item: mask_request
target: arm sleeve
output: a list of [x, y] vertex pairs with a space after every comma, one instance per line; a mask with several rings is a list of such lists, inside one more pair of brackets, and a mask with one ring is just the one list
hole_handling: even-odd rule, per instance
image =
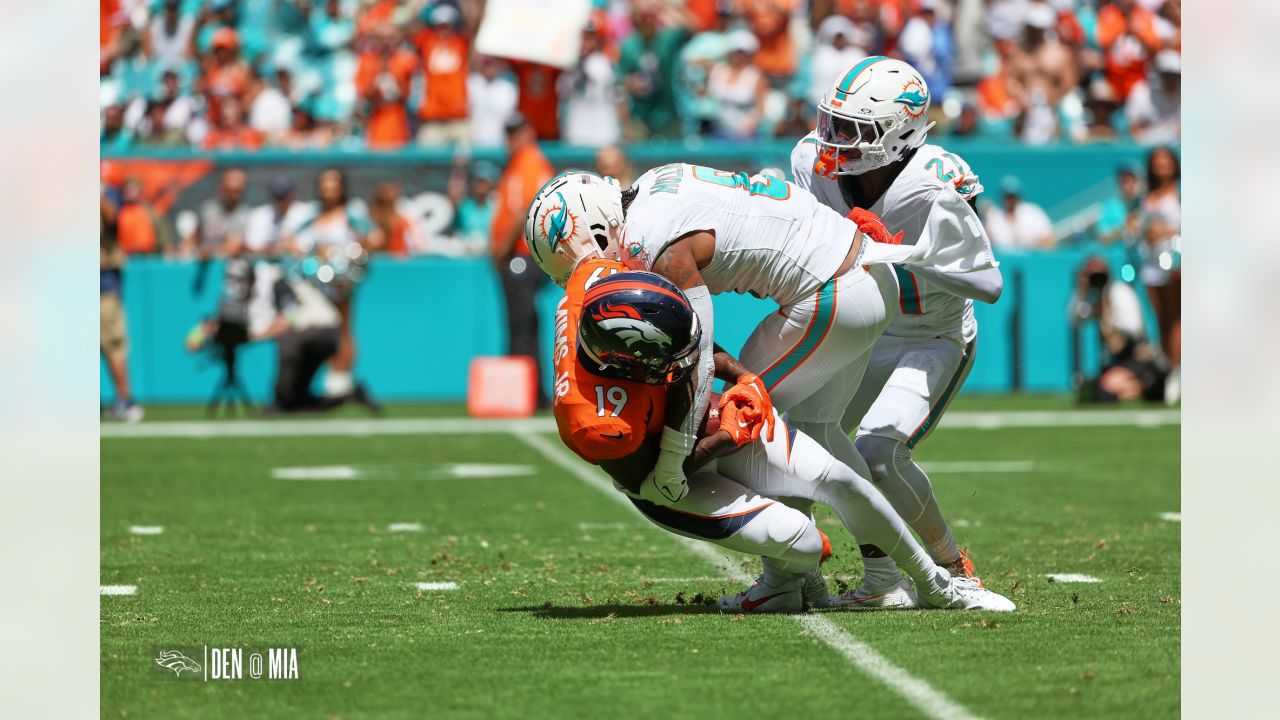
[[571, 434], [574, 448], [585, 458], [592, 462], [620, 459], [634, 453], [641, 444], [643, 438], [636, 435], [628, 424], [619, 422], [617, 423], [595, 423], [575, 428]]
[[700, 423], [708, 408], [714, 380], [714, 326], [713, 307], [710, 292], [704, 284], [684, 291], [698, 318], [701, 328], [699, 363], [696, 369], [694, 401], [689, 415], [681, 427], [682, 432], [687, 436], [696, 440]]
[[930, 284], [945, 290], [953, 295], [986, 303], [995, 303], [1001, 295], [1003, 284], [1002, 274], [998, 267], [992, 267], [966, 272], [943, 272], [935, 268], [913, 268], [913, 272]]
[[812, 179], [811, 175], [813, 160], [809, 158], [806, 146], [811, 144], [802, 139], [793, 150], [790, 157], [793, 184], [807, 191], [812, 192]]

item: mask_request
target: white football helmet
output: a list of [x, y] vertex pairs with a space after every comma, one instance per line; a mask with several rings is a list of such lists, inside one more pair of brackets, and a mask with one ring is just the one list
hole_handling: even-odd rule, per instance
[[819, 143], [835, 156], [835, 174], [858, 175], [884, 166], [901, 158], [909, 150], [921, 146], [934, 123], [926, 120], [931, 98], [925, 81], [913, 67], [904, 61], [883, 56], [871, 56], [855, 64], [845, 72], [823, 98], [818, 108], [817, 134]]
[[619, 258], [619, 239], [624, 219], [620, 185], [614, 178], [601, 176], [590, 171], [570, 170], [555, 176], [539, 190], [528, 210], [525, 227], [525, 237], [532, 256], [542, 270], [562, 288], [577, 264], [587, 258], [600, 256], [615, 259]]

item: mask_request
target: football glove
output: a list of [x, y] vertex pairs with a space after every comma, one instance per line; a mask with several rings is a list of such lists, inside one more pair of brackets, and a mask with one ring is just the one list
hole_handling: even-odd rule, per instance
[[879, 216], [862, 208], [853, 208], [846, 217], [855, 223], [861, 232], [868, 236], [875, 242], [894, 245], [901, 244], [904, 234], [901, 230], [897, 235], [890, 235]]
[[736, 385], [721, 395], [719, 405], [722, 414], [721, 421], [722, 427], [726, 424], [727, 406], [733, 406], [735, 410], [733, 422], [727, 423], [733, 427], [724, 427], [741, 447], [746, 442], [738, 440], [739, 422], [747, 423], [751, 428], [749, 441], [758, 440], [763, 429], [766, 440], [772, 441], [775, 423], [773, 405], [764, 383], [758, 376], [752, 373], [746, 373], [739, 377]]

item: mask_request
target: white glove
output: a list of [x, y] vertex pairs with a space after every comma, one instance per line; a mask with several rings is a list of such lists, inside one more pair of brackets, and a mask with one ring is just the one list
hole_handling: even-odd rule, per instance
[[689, 490], [687, 481], [682, 468], [684, 456], [673, 452], [662, 451], [654, 468], [639, 488], [642, 498], [663, 505], [676, 504], [687, 495]]

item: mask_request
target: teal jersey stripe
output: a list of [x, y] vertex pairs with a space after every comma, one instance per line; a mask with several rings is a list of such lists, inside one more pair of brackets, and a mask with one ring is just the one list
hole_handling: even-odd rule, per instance
[[762, 377], [767, 390], [771, 390], [784, 378], [800, 365], [826, 335], [833, 318], [835, 306], [835, 280], [834, 278], [823, 285], [818, 291], [817, 305], [814, 318], [801, 341], [769, 369]]
[[958, 387], [961, 378], [965, 377], [966, 368], [971, 362], [976, 351], [976, 339], [966, 345], [964, 357], [936, 405], [932, 408], [925, 421], [907, 441], [907, 447], [912, 450], [927, 435], [929, 431], [938, 421]]
[[864, 70], [871, 65], [877, 62], [888, 59], [886, 56], [872, 56], [863, 60], [853, 67], [845, 76], [840, 83], [837, 89], [841, 96], [842, 101], [852, 89], [852, 85], [857, 76]]
[[894, 265], [893, 267], [898, 279], [900, 290], [900, 302], [901, 312], [905, 315], [919, 315], [923, 313], [918, 286], [913, 274], [900, 266]]

